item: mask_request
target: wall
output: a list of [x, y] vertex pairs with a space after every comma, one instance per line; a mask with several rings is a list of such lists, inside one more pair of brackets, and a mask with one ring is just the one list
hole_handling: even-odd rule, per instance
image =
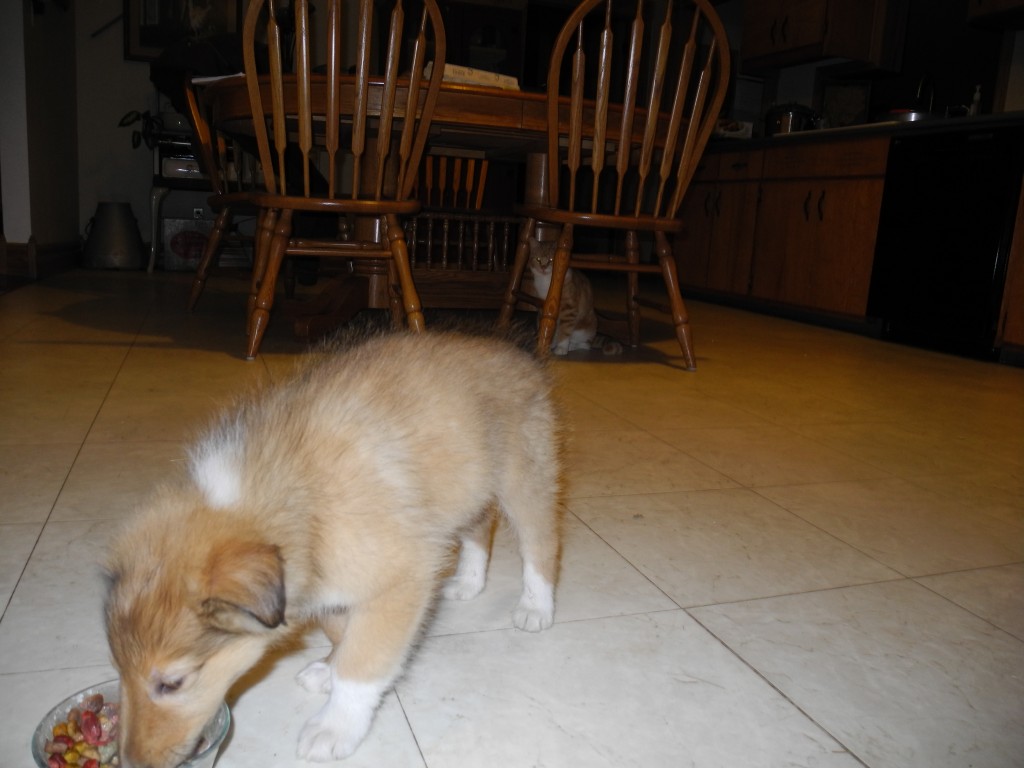
[[23, 26], [25, 3], [0, 1], [0, 72], [5, 73], [0, 79], [0, 135], [0, 179], [3, 204], [3, 233], [8, 243], [27, 243], [31, 234], [31, 220], [28, 143], [28, 127]]
[[74, 10], [61, 9], [47, 2], [39, 14], [26, 11], [24, 27], [25, 75], [27, 102], [27, 140], [30, 174], [31, 233], [38, 245], [69, 244], [76, 247], [79, 234], [78, 197]]
[[100, 201], [129, 202], [139, 223], [143, 239], [148, 241], [150, 224], [149, 201], [152, 178], [152, 153], [143, 146], [137, 149], [130, 147], [132, 127], [118, 128], [120, 118], [131, 110], [158, 112], [157, 93], [149, 81], [149, 63], [123, 59], [123, 27], [120, 21], [102, 31], [98, 30], [123, 12], [124, 0], [90, 0], [76, 3], [76, 50], [78, 93], [78, 214], [80, 226], [83, 231]]

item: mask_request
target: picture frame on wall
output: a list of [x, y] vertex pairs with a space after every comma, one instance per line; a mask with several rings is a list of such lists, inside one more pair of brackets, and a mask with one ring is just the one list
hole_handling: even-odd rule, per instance
[[242, 20], [242, 0], [124, 0], [124, 59], [139, 61], [155, 61], [165, 49], [186, 40], [200, 40], [226, 34], [236, 34], [240, 31]]

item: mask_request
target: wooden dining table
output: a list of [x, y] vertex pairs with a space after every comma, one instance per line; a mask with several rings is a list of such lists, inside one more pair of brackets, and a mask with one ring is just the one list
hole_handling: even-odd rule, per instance
[[[538, 202], [546, 187], [547, 117], [547, 97], [545, 93], [496, 88], [490, 86], [443, 82], [440, 88], [431, 125], [428, 148], [444, 147], [483, 153], [492, 158], [524, 160], [527, 164], [525, 202]], [[252, 133], [252, 116], [244, 74], [214, 80], [204, 85], [200, 96], [211, 108], [214, 124], [229, 133]], [[611, 102], [607, 108], [606, 141], [615, 142], [619, 139], [622, 106]], [[323, 112], [327, 77], [313, 76], [311, 84], [314, 112]], [[370, 82], [368, 111], [371, 117], [379, 113], [383, 83], [379, 79]], [[596, 107], [593, 102], [584, 101], [582, 118], [585, 137], [592, 134]], [[295, 81], [285, 80], [283, 94], [286, 111], [293, 112], [297, 100]], [[633, 126], [634, 139], [640, 142], [646, 122], [646, 112], [638, 106]], [[340, 98], [344, 101], [354, 99], [356, 84], [354, 77], [342, 78]], [[568, 125], [569, 101], [565, 97], [559, 109], [559, 120]], [[268, 82], [260, 87], [265, 89], [263, 104], [271, 104]], [[399, 85], [398, 104], [404, 103], [405, 89]], [[667, 123], [669, 116], [661, 112], [657, 119]], [[400, 118], [405, 112], [399, 106], [395, 115]]]
[[[517, 160], [524, 163], [524, 203], [542, 203], [546, 194], [548, 173], [547, 158], [547, 94], [477, 85], [443, 82], [436, 102], [427, 149], [447, 148], [478, 153], [493, 159]], [[239, 74], [203, 84], [199, 96], [209, 107], [214, 125], [229, 134], [242, 135], [253, 133], [252, 114], [244, 75]], [[388, 306], [386, 285], [382, 279], [371, 277], [366, 306], [380, 308]], [[607, 141], [616, 142], [619, 138], [622, 107], [611, 103], [607, 111]], [[311, 91], [315, 113], [322, 112], [326, 94], [326, 78], [314, 76]], [[370, 83], [368, 113], [372, 119], [379, 112], [384, 83], [375, 80]], [[287, 112], [293, 112], [297, 100], [295, 80], [285, 80], [283, 97]], [[350, 314], [363, 306], [364, 296], [350, 293], [348, 303], [334, 301], [341, 312]], [[356, 82], [352, 77], [342, 79], [341, 100], [354, 99]], [[583, 108], [583, 125], [592, 127], [595, 121], [595, 104], [585, 101]], [[638, 108], [633, 130], [638, 142], [646, 122], [645, 112]], [[559, 121], [569, 122], [569, 103], [567, 98], [559, 109]], [[271, 104], [269, 83], [265, 83], [264, 104]], [[404, 88], [399, 86], [398, 104], [404, 104]], [[404, 116], [404, 109], [397, 108], [396, 119]], [[668, 116], [660, 113], [659, 120], [668, 120]]]

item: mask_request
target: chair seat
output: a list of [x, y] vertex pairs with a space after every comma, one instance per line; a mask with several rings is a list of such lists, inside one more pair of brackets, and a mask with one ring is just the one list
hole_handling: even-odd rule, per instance
[[681, 219], [650, 216], [630, 216], [568, 211], [562, 209], [536, 204], [524, 204], [515, 206], [516, 213], [523, 217], [551, 223], [566, 224], [623, 230], [646, 231], [658, 231], [670, 234], [678, 234], [684, 231], [685, 225]]

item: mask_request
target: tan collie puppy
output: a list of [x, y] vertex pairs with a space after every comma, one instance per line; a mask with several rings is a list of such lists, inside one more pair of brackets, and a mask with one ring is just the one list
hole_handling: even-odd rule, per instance
[[[314, 620], [334, 643], [330, 656], [309, 666], [297, 677], [306, 689], [328, 694], [327, 703], [300, 732], [298, 755], [314, 762], [343, 758], [354, 752], [366, 735], [382, 696], [400, 674], [439, 586], [448, 598], [470, 599], [484, 588], [494, 510], [501, 511], [517, 534], [523, 561], [523, 590], [512, 617], [517, 628], [536, 632], [552, 625], [559, 554], [560, 456], [557, 422], [548, 374], [530, 355], [504, 342], [454, 334], [382, 335], [348, 349], [321, 355], [285, 384], [267, 389], [231, 410], [191, 448], [187, 475], [159, 490], [114, 542], [108, 564], [107, 632], [114, 662], [121, 676], [122, 765], [169, 768], [187, 758], [231, 685], [286, 633]], [[462, 546], [453, 575], [441, 586], [439, 580], [459, 539]]]

